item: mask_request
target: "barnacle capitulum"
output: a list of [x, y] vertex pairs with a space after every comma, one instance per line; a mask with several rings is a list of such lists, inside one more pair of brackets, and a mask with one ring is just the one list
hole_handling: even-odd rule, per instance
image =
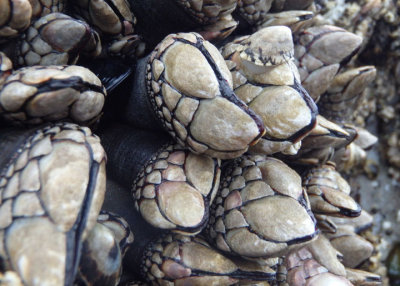
[[325, 237], [329, 239], [332, 246], [341, 253], [341, 261], [345, 267], [352, 268], [356, 268], [369, 259], [373, 253], [374, 247], [369, 241], [362, 237], [359, 233], [372, 226], [372, 216], [363, 210], [359, 216], [354, 218], [348, 217], [335, 217], [328, 215], [316, 215], [318, 223], [324, 233]]
[[369, 286], [378, 286], [382, 285], [382, 279], [380, 275], [366, 271], [359, 269], [346, 268], [346, 277], [353, 285], [358, 286], [368, 285]]
[[328, 160], [332, 160], [332, 156], [335, 156], [339, 150], [340, 154], [354, 140], [357, 135], [355, 128], [346, 125], [344, 126], [340, 126], [318, 114], [316, 127], [302, 139], [302, 145], [297, 155], [291, 161], [297, 164], [306, 165], [317, 165], [326, 163]]
[[357, 169], [357, 167], [363, 167], [367, 161], [367, 156], [366, 151], [356, 144], [352, 142], [344, 148], [342, 148], [335, 152], [333, 158], [332, 156], [332, 161], [335, 162], [338, 171], [343, 172], [341, 171], [348, 173], [352, 170]]
[[85, 53], [93, 55], [98, 55], [101, 51], [101, 45], [99, 35], [86, 23], [61, 13], [51, 13], [35, 21], [24, 33], [17, 48], [17, 64], [21, 66], [44, 65], [56, 65], [75, 64], [81, 53]]
[[123, 58], [137, 58], [143, 55], [145, 49], [145, 45], [139, 36], [134, 34], [133, 34], [122, 37], [119, 37], [111, 41], [108, 45], [105, 51], [109, 56], [115, 56]]
[[192, 237], [184, 236], [177, 234], [169, 234], [148, 245], [144, 253], [142, 265], [143, 276], [152, 284], [171, 285], [232, 285], [243, 280], [257, 281], [258, 280], [271, 281], [275, 276], [275, 271], [267, 265], [262, 265], [252, 262], [237, 262], [225, 256], [214, 249], [200, 236]]
[[382, 285], [379, 275], [358, 269], [345, 268], [339, 260], [341, 254], [337, 252], [326, 238], [322, 235], [308, 245], [300, 249], [293, 251], [284, 258], [283, 270], [281, 270], [285, 283], [279, 285], [291, 286], [314, 285], [342, 285], [349, 286], [354, 285], [358, 286], [365, 285]]
[[39, 18], [51, 13], [55, 13], [59, 12], [63, 13], [64, 12], [67, 0], [50, 0], [52, 1], [44, 0], [29, 0], [30, 3], [32, 7], [32, 18]]
[[82, 253], [79, 270], [77, 276], [77, 281], [84, 285], [98, 285], [113, 286], [118, 284], [122, 271], [122, 259], [121, 252], [118, 245], [113, 236], [113, 232], [105, 226], [99, 223], [97, 223], [93, 228], [84, 242], [82, 246]]
[[362, 38], [339, 27], [325, 25], [323, 26], [310, 27], [295, 35], [294, 40], [295, 44], [294, 51], [294, 55], [301, 79], [301, 83], [315, 101], [319, 100], [320, 95], [326, 91], [343, 63], [351, 58], [358, 50], [362, 42]]
[[303, 139], [302, 144], [302, 149], [304, 150], [317, 149], [331, 147], [336, 150], [346, 146], [352, 142], [356, 138], [357, 134], [357, 130], [351, 126], [345, 125], [339, 125], [327, 119], [321, 115], [318, 115], [316, 127]]
[[303, 177], [303, 186], [306, 188], [311, 205], [312, 211], [317, 214], [325, 214], [333, 216], [337, 216], [356, 217], [360, 215], [361, 211], [361, 207], [350, 195], [351, 188], [347, 182], [335, 169], [335, 163], [328, 161], [327, 163], [310, 169]]
[[320, 113], [328, 119], [339, 123], [346, 122], [350, 122], [353, 114], [360, 102], [361, 96], [365, 89], [376, 77], [376, 68], [373, 66], [364, 66], [362, 67], [352, 68], [335, 76], [325, 94], [322, 95], [318, 104]]
[[118, 284], [120, 280], [122, 272], [122, 260], [127, 250], [133, 242], [133, 235], [126, 221], [120, 216], [110, 213], [102, 211], [97, 220], [97, 222], [84, 241], [82, 247], [82, 253], [77, 276], [77, 281], [83, 285], [105, 285], [113, 286]]
[[133, 33], [136, 20], [131, 10], [128, 1], [124, 0], [110, 1], [100, 0], [102, 1], [83, 0], [85, 1], [71, 1], [75, 16], [79, 18], [83, 18], [87, 23], [96, 28], [104, 34], [116, 36], [120, 35], [125, 36]]
[[272, 0], [265, 0], [257, 1], [249, 0], [251, 1], [238, 0], [238, 4], [237, 2], [238, 7], [237, 11], [241, 17], [245, 19], [250, 25], [255, 25], [260, 24], [264, 22], [264, 17], [269, 14], [267, 14], [271, 8]]
[[260, 29], [270, 26], [286, 26], [291, 29], [292, 33], [296, 33], [304, 27], [311, 20], [314, 15], [312, 11], [292, 10], [290, 11], [285, 11], [277, 13], [268, 13], [264, 18], [264, 22], [257, 28]]
[[[251, 26], [257, 28], [261, 26], [268, 26], [272, 18], [293, 18], [293, 16], [301, 14], [305, 15], [312, 15], [312, 12], [308, 11], [295, 11], [298, 10], [303, 10], [312, 4], [313, 0], [297, 1], [292, 1], [254, 0], [238, 0], [238, 5], [237, 14], [247, 22]], [[309, 16], [306, 16], [302, 19], [298, 19], [301, 21], [305, 20], [304, 18], [309, 19]], [[277, 22], [276, 25], [286, 25], [281, 22]], [[293, 23], [293, 19], [288, 21]], [[284, 23], [288, 23], [286, 20]], [[279, 15], [277, 17], [274, 15]]]
[[[209, 215], [209, 209], [219, 185], [220, 171], [220, 160], [202, 155], [193, 154], [183, 147], [173, 143], [167, 138], [154, 135], [150, 132], [139, 130], [126, 126], [114, 126], [102, 131], [101, 137], [109, 158], [109, 165], [118, 168], [126, 174], [124, 178], [119, 177], [119, 181], [124, 183], [124, 185], [131, 188], [133, 199], [132, 204], [146, 221], [157, 228], [172, 230], [190, 235], [198, 234], [206, 225]], [[134, 151], [128, 146], [136, 146]], [[112, 171], [110, 176], [119, 172]]]
[[336, 275], [342, 276], [346, 275], [345, 267], [340, 260], [342, 255], [335, 249], [329, 241], [323, 234], [319, 234], [317, 238], [307, 245], [305, 247], [308, 251], [312, 253], [313, 258], [320, 264], [326, 268], [332, 273]]
[[12, 72], [12, 68], [13, 68], [11, 60], [2, 52], [0, 52], [0, 89], [6, 79]]
[[29, 0], [12, 0], [8, 1], [0, 1], [0, 42], [17, 36], [30, 26], [30, 23], [32, 15], [32, 7]]
[[390, 7], [392, 5], [380, 0], [365, 0], [357, 1], [357, 3], [352, 3], [344, 1], [337, 5], [336, 0], [325, 0], [318, 3], [317, 13], [313, 20], [313, 25], [317, 26], [322, 25], [333, 25], [338, 26], [363, 38], [363, 43], [361, 49], [364, 49], [370, 41], [376, 30], [375, 27], [378, 20], [386, 17], [382, 17], [383, 11], [388, 10], [390, 11], [387, 16], [390, 20], [391, 11], [396, 10]]
[[223, 47], [222, 53], [232, 73], [234, 91], [254, 112], [262, 118], [266, 132], [257, 144], [249, 150], [253, 153], [273, 154], [279, 152], [287, 154], [295, 154], [301, 145], [300, 140], [314, 127], [316, 122], [317, 108], [312, 99], [301, 86], [297, 69], [293, 62], [293, 43], [290, 29], [283, 26], [274, 26], [265, 28], [251, 35], [237, 39]]
[[237, 4], [235, 0], [210, 0], [206, 1], [198, 0], [174, 0], [178, 3], [193, 15], [199, 22], [208, 23], [214, 23], [218, 21], [220, 17], [224, 16], [229, 15], [235, 10]]
[[40, 124], [49, 121], [55, 121], [63, 119], [71, 120], [77, 123], [89, 125], [97, 120], [100, 116], [104, 103], [106, 94], [105, 89], [98, 78], [88, 69], [79, 66], [35, 66], [22, 68], [13, 72], [0, 87], [0, 116], [13, 123], [20, 123], [28, 125]]
[[337, 166], [337, 171], [342, 171], [346, 173], [354, 172], [356, 170], [363, 170], [367, 174], [370, 179], [376, 177], [379, 167], [376, 162], [371, 160], [367, 159], [367, 155], [366, 150], [370, 149], [373, 145], [377, 143], [378, 139], [375, 135], [371, 134], [370, 132], [363, 128], [347, 125], [349, 127], [353, 128], [356, 132], [356, 136], [353, 142], [343, 148], [337, 150], [332, 158], [332, 162], [333, 160]]
[[352, 231], [358, 234], [359, 233], [371, 227], [373, 222], [373, 216], [366, 211], [362, 209], [360, 216], [354, 217], [338, 217], [326, 215], [315, 215], [318, 221], [318, 227], [325, 233], [330, 233], [334, 234], [338, 228], [345, 226], [346, 230]]
[[134, 58], [142, 55], [144, 51], [144, 44], [139, 36], [134, 33], [134, 27], [136, 23], [136, 19], [133, 14], [130, 8], [129, 2], [125, 0], [119, 1], [98, 1], [86, 0], [84, 1], [72, 1], [72, 5], [73, 13], [78, 19], [82, 19], [86, 21], [97, 30], [102, 38], [103, 49], [102, 56], [114, 56]]
[[197, 0], [174, 0], [180, 5], [198, 22], [202, 24], [202, 27], [198, 30], [206, 39], [211, 40], [218, 38], [221, 39], [225, 38], [233, 32], [238, 24], [239, 23], [232, 18], [231, 13], [236, 9], [237, 1], [235, 0], [213, 0], [209, 1]]
[[183, 32], [197, 32], [203, 36], [206, 40], [220, 40], [228, 36], [236, 29], [238, 22], [232, 17], [231, 12], [235, 10], [237, 1], [233, 0], [171, 0], [161, 1], [157, 0], [137, 1], [129, 0], [131, 8], [138, 20], [136, 27], [137, 33], [141, 35], [146, 43], [146, 46], [152, 49], [169, 34]]
[[232, 89], [232, 77], [221, 55], [215, 47], [196, 33], [169, 34], [155, 49], [150, 56], [147, 66], [147, 76], [146, 80], [149, 97], [157, 116], [161, 121], [166, 130], [171, 134], [178, 143], [189, 148], [192, 152], [204, 154], [223, 159], [235, 158], [246, 152], [250, 145], [254, 145], [264, 133], [264, 129], [261, 119], [235, 95]]
[[344, 226], [342, 226], [337, 228], [336, 232], [333, 234], [326, 234], [326, 236], [330, 241], [333, 247], [334, 247], [343, 255], [342, 262], [345, 266], [351, 268], [355, 268], [359, 266], [371, 256], [374, 249], [373, 245], [371, 243], [361, 236], [356, 234], [351, 228]]
[[210, 219], [207, 231], [210, 238], [220, 250], [247, 258], [254, 259], [277, 257], [284, 255], [290, 250], [303, 244], [310, 242], [317, 235], [316, 222], [310, 208], [306, 194], [301, 185], [301, 179], [299, 175], [280, 160], [263, 156], [243, 156], [235, 161], [221, 177], [221, 184], [214, 203], [210, 211]]
[[1, 161], [0, 192], [1, 196], [0, 213], [0, 254], [7, 269], [15, 270], [26, 285], [72, 285], [79, 262], [82, 242], [96, 222], [105, 195], [105, 154], [98, 137], [93, 135], [88, 128], [69, 123], [60, 123], [53, 125], [48, 125], [36, 130], [13, 130], [1, 133], [1, 147], [4, 152]]
[[117, 214], [110, 212], [104, 211], [102, 210], [97, 218], [97, 222], [105, 226], [113, 232], [113, 236], [115, 240], [119, 245], [121, 253], [123, 257], [129, 249], [134, 240], [134, 235], [127, 221], [122, 217]]
[[136, 209], [142, 214], [143, 218], [154, 226], [157, 227], [175, 230], [187, 234], [196, 234], [206, 225], [208, 218], [208, 210], [214, 198], [219, 185], [219, 178], [220, 174], [219, 165], [219, 161], [206, 156], [194, 154], [184, 149], [180, 146], [171, 144], [159, 150], [153, 159], [146, 163], [133, 184], [132, 191], [134, 197]]
[[358, 145], [361, 148], [365, 150], [367, 150], [371, 148], [372, 146], [378, 142], [378, 137], [373, 134], [366, 129], [361, 127], [354, 126], [350, 126], [352, 127], [356, 130], [357, 134], [356, 139], [355, 137], [354, 143]]
[[347, 279], [342, 275], [338, 275], [329, 271], [327, 268], [322, 265], [313, 257], [313, 253], [309, 251], [306, 247], [303, 248], [288, 255], [285, 259], [285, 264], [287, 271], [286, 284], [282, 285], [299, 286], [307, 285], [311, 286], [324, 285], [347, 286], [352, 286], [353, 284]]

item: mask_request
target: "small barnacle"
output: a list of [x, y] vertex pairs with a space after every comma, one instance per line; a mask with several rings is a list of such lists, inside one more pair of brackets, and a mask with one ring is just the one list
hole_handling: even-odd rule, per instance
[[21, 66], [44, 65], [55, 65], [76, 64], [80, 54], [85, 52], [94, 55], [98, 55], [101, 51], [101, 45], [99, 35], [86, 23], [61, 13], [50, 13], [36, 20], [32, 24], [24, 33], [17, 47], [17, 64]]

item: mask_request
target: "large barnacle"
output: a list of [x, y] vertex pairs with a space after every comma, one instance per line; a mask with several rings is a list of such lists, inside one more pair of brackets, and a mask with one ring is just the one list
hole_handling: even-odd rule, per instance
[[191, 151], [198, 153], [204, 153], [210, 156], [226, 159], [241, 156], [249, 147], [257, 142], [264, 132], [264, 128], [260, 118], [239, 99], [235, 95], [232, 89], [232, 77], [221, 55], [213, 45], [203, 39], [200, 35], [193, 33], [170, 35], [161, 42], [151, 54], [147, 66], [147, 87], [151, 103], [166, 130], [182, 145], [188, 146]]
[[89, 129], [69, 123], [53, 124], [34, 130], [26, 131], [12, 130], [4, 131], [0, 134], [2, 151], [0, 178], [0, 253], [6, 268], [17, 272], [25, 285], [71, 285], [78, 267], [82, 243], [95, 223], [103, 201], [105, 192], [105, 154], [97, 136], [92, 135]]
[[81, 124], [90, 124], [96, 121], [100, 116], [104, 103], [106, 94], [105, 89], [98, 78], [89, 70], [80, 66], [33, 66], [19, 69], [13, 72], [0, 87], [0, 116], [13, 123], [20, 123], [30, 125], [39, 124], [45, 122], [68, 119]]
[[234, 161], [221, 178], [221, 185], [210, 214], [210, 221], [207, 230], [210, 237], [214, 243], [220, 250], [247, 258], [259, 259], [283, 256], [291, 249], [311, 241], [317, 235], [316, 222], [310, 208], [307, 196], [301, 185], [301, 178], [297, 173], [281, 161], [273, 158], [260, 156], [244, 156]]

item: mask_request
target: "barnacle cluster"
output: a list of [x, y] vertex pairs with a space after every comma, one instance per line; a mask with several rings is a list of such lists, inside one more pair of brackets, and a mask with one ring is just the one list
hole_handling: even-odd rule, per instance
[[[369, 113], [377, 106], [384, 121], [397, 120], [393, 106], [380, 106], [396, 97], [394, 88], [388, 99], [376, 99], [370, 86], [378, 76], [377, 86], [389, 79], [387, 91], [397, 83], [391, 72], [382, 72], [371, 64], [380, 64], [383, 59], [368, 60], [390, 44], [393, 70], [398, 74], [397, 29], [387, 32], [388, 23], [394, 27], [399, 16], [391, 1], [287, 0], [57, 0], [0, 0], [0, 285], [261, 285], [292, 286], [315, 285], [388, 285], [385, 268], [380, 262], [379, 237], [370, 232], [374, 218], [362, 206], [354, 193], [354, 174], [373, 168], [366, 153], [378, 140], [368, 129]], [[398, 128], [390, 128], [387, 151], [390, 163], [398, 169]]]

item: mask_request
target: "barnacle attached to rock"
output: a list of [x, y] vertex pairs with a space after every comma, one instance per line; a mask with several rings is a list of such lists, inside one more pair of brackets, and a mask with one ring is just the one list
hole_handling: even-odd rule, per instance
[[128, 58], [135, 59], [142, 56], [145, 50], [145, 46], [141, 39], [138, 35], [129, 35], [112, 40], [111, 41], [106, 48], [104, 53], [108, 54], [110, 56], [115, 56], [123, 58]]
[[[34, 130], [0, 129], [0, 167], [0, 284], [31, 285], [148, 285], [143, 282], [132, 282], [139, 278], [152, 285], [359, 286], [377, 286], [381, 281], [378, 275], [352, 268], [372, 262], [373, 245], [359, 233], [372, 224], [372, 217], [365, 213], [350, 195], [350, 186], [337, 171], [366, 165], [366, 150], [378, 140], [374, 135], [347, 123], [360, 113], [355, 110], [376, 72], [373, 66], [342, 68], [359, 51], [364, 35], [370, 36], [378, 11], [384, 4], [382, 0], [343, 1], [319, 0], [315, 5], [309, 0], [76, 0], [57, 0], [0, 0], [0, 51], [0, 124], [30, 125], [66, 120], [93, 126], [98, 122], [105, 100], [105, 87], [120, 97], [109, 104], [111, 111], [97, 126], [108, 156], [107, 187], [105, 177], [105, 154], [98, 140], [88, 128], [69, 123], [56, 123]], [[235, 39], [219, 50], [207, 41], [224, 39], [236, 29], [241, 20], [236, 35], [253, 34]], [[334, 26], [309, 26], [313, 23], [325, 24], [331, 20], [335, 23], [354, 24], [353, 34]], [[76, 63], [101, 67], [91, 72], [81, 67], [59, 65]], [[144, 53], [144, 43], [153, 51], [134, 65], [131, 61]], [[128, 60], [120, 66], [110, 59], [114, 55]], [[14, 62], [14, 66], [35, 65], [14, 71], [6, 53]], [[325, 13], [327, 21], [312, 16], [320, 12]], [[136, 68], [131, 80], [119, 85]], [[107, 71], [99, 73], [103, 83], [94, 75], [100, 69]], [[174, 142], [163, 133], [162, 128], [172, 135]], [[100, 213], [100, 208], [120, 214]], [[129, 225], [135, 228], [135, 243], [131, 232]], [[134, 129], [149, 127], [153, 132]], [[70, 13], [79, 20], [57, 12]], [[390, 107], [387, 119], [395, 113]], [[221, 164], [221, 159], [236, 159]], [[109, 64], [99, 65], [95, 58]], [[303, 172], [303, 181], [296, 171]], [[318, 115], [317, 101], [322, 114]], [[123, 256], [124, 273], [121, 277]]]
[[205, 156], [194, 154], [184, 149], [178, 145], [170, 145], [159, 150], [156, 158], [145, 164], [141, 172], [135, 181], [132, 189], [135, 201], [135, 206], [145, 219], [153, 225], [159, 227], [170, 229], [175, 229], [181, 232], [194, 234], [200, 231], [206, 225], [208, 218], [208, 209], [213, 200], [219, 185], [219, 161]]
[[347, 173], [351, 171], [360, 167], [364, 166], [367, 159], [367, 155], [365, 151], [361, 147], [354, 143], [351, 143], [344, 148], [342, 148], [336, 152], [332, 158], [332, 161], [337, 165], [336, 169], [341, 172], [345, 172]]
[[363, 170], [367, 174], [370, 179], [376, 177], [379, 167], [376, 162], [371, 160], [367, 159], [367, 155], [366, 150], [370, 149], [373, 145], [377, 143], [378, 139], [375, 135], [371, 134], [370, 132], [363, 128], [352, 126], [347, 124], [347, 126], [355, 130], [357, 133], [355, 140], [345, 147], [335, 151], [333, 158], [332, 156], [332, 161], [335, 162], [338, 171], [342, 171], [346, 173], [357, 173], [357, 170]]
[[311, 241], [317, 235], [316, 222], [310, 208], [307, 196], [301, 185], [301, 179], [299, 175], [280, 160], [262, 156], [242, 156], [231, 165], [221, 178], [221, 185], [213, 206], [210, 212], [210, 221], [207, 229], [209, 237], [220, 250], [247, 258], [254, 259], [277, 257], [286, 254], [289, 250]]
[[250, 25], [255, 25], [263, 23], [265, 18], [271, 7], [273, 0], [263, 0], [259, 1], [249, 0], [245, 1], [243, 0], [239, 0], [237, 6], [238, 4], [238, 8], [237, 11], [241, 17], [245, 19]]
[[67, 0], [29, 0], [30, 3], [32, 7], [32, 18], [36, 19], [44, 16], [51, 13], [56, 13], [58, 12], [63, 13], [65, 9]]
[[339, 260], [341, 256], [324, 236], [320, 235], [317, 239], [301, 249], [293, 251], [284, 258], [284, 262], [286, 277], [285, 284], [278, 284], [284, 286], [322, 285], [359, 286], [373, 286], [382, 285], [379, 275], [358, 269], [346, 268]]
[[230, 15], [236, 8], [236, 0], [210, 0], [206, 1], [198, 0], [174, 0], [178, 3], [193, 15], [199, 22], [208, 23], [213, 23], [217, 22], [219, 18], [226, 15]]
[[350, 268], [354, 268], [358, 267], [362, 263], [371, 256], [374, 248], [372, 244], [362, 237], [358, 235], [350, 228], [344, 227], [346, 226], [342, 226], [337, 228], [336, 232], [333, 234], [326, 234], [326, 236], [330, 241], [333, 246], [343, 255], [342, 262], [345, 266]]
[[264, 127], [260, 118], [233, 93], [232, 86], [232, 76], [221, 55], [215, 47], [196, 33], [184, 33], [170, 35], [162, 41], [152, 53], [148, 59], [146, 81], [148, 94], [153, 108], [165, 128], [180, 145], [188, 146], [191, 151], [223, 159], [235, 158], [246, 152], [250, 145], [255, 144], [264, 133]]
[[335, 149], [338, 149], [347, 145], [354, 140], [357, 135], [355, 128], [351, 128], [348, 126], [340, 126], [320, 115], [317, 115], [317, 125], [303, 140], [303, 147], [306, 149], [314, 149], [332, 147]]
[[102, 33], [115, 36], [120, 35], [125, 36], [133, 33], [136, 20], [130, 8], [129, 2], [125, 0], [109, 1], [103, 0], [99, 1], [87, 0], [82, 1], [71, 1], [71, 4], [74, 11], [74, 16], [82, 18], [93, 27], [95, 27]]
[[325, 215], [315, 215], [318, 221], [318, 227], [325, 233], [332, 233], [332, 234], [336, 233], [337, 229], [344, 226], [348, 230], [357, 233], [357, 234], [371, 227], [373, 222], [373, 216], [364, 210], [362, 210], [360, 216], [354, 217], [340, 217]]
[[374, 66], [364, 66], [362, 67], [352, 68], [335, 76], [325, 94], [322, 95], [318, 105], [320, 113], [328, 119], [337, 122], [350, 122], [355, 111], [360, 102], [360, 98], [365, 89], [376, 77], [376, 70]]
[[98, 55], [101, 51], [101, 45], [99, 35], [86, 23], [61, 13], [51, 13], [35, 21], [25, 32], [17, 48], [17, 64], [21, 66], [44, 65], [52, 65], [75, 64], [78, 59], [80, 54], [84, 52], [93, 55]]
[[327, 268], [320, 264], [314, 257], [313, 253], [305, 247], [288, 255], [285, 259], [285, 263], [287, 271], [286, 284], [279, 284], [281, 285], [300, 286], [307, 285], [311, 286], [324, 285], [347, 286], [352, 286], [353, 284], [342, 275], [330, 272]]
[[383, 280], [380, 275], [366, 271], [359, 269], [346, 268], [346, 278], [355, 286], [379, 286], [383, 285]]
[[[209, 209], [219, 185], [220, 169], [220, 160], [206, 156], [194, 154], [164, 137], [154, 135], [150, 132], [142, 131], [126, 126], [114, 126], [102, 131], [101, 137], [109, 158], [109, 164], [117, 169], [109, 173], [117, 174], [119, 169], [126, 174], [124, 178], [119, 177], [119, 181], [132, 188], [133, 199], [132, 203], [146, 221], [155, 227], [184, 233], [188, 235], [193, 235], [201, 231], [207, 225], [209, 214]], [[135, 146], [135, 150], [131, 150], [128, 146]]]
[[396, 8], [390, 8], [391, 3], [383, 0], [362, 0], [354, 2], [343, 1], [339, 2], [335, 0], [324, 0], [322, 1], [318, 1], [318, 8], [316, 9], [316, 15], [313, 20], [313, 25], [334, 25], [346, 29], [346, 30], [362, 37], [363, 39], [363, 48], [367, 45], [373, 35], [375, 26], [381, 16], [380, 14], [386, 9], [390, 11]]
[[11, 122], [31, 125], [51, 121], [66, 119], [82, 124], [90, 124], [96, 121], [101, 114], [105, 99], [106, 94], [105, 89], [98, 78], [89, 70], [80, 66], [35, 66], [18, 69], [9, 76], [1, 87], [0, 92], [0, 116]]
[[360, 215], [361, 211], [361, 207], [350, 195], [351, 188], [347, 182], [335, 169], [335, 164], [329, 161], [326, 164], [315, 167], [309, 170], [303, 177], [303, 185], [307, 191], [311, 205], [312, 211], [317, 214], [327, 214], [333, 216], [337, 216], [356, 217]]
[[340, 126], [328, 120], [322, 116], [318, 114], [316, 127], [302, 140], [302, 145], [296, 157], [289, 157], [293, 163], [304, 165], [314, 165], [323, 164], [332, 159], [332, 155], [336, 154], [337, 150], [341, 150], [353, 141], [357, 134], [356, 130], [354, 128], [347, 126]]
[[3, 153], [0, 162], [1, 167], [0, 192], [1, 197], [0, 208], [0, 253], [6, 268], [16, 271], [25, 285], [72, 285], [79, 262], [81, 245], [96, 222], [105, 195], [105, 154], [97, 136], [92, 135], [90, 129], [69, 123], [62, 123], [54, 125], [49, 125], [36, 130], [16, 130], [2, 131], [0, 140]]
[[236, 8], [237, 2], [236, 0], [211, 0], [207, 1], [199, 0], [174, 0], [193, 16], [196, 21], [204, 25], [199, 32], [207, 39], [225, 38], [233, 32], [238, 24], [232, 17], [231, 14]]
[[86, 21], [99, 32], [102, 39], [103, 47], [102, 56], [116, 56], [134, 58], [142, 55], [144, 51], [144, 44], [139, 36], [134, 34], [134, 27], [136, 23], [136, 19], [133, 14], [130, 8], [129, 2], [125, 0], [111, 1], [98, 1], [86, 0], [84, 1], [72, 1], [71, 5], [75, 16]]
[[170, 285], [232, 285], [242, 280], [258, 281], [263, 280], [270, 281], [274, 279], [275, 275], [275, 271], [267, 265], [260, 265], [254, 262], [240, 261], [233, 260], [223, 255], [209, 245], [204, 239], [199, 236], [195, 237], [189, 237], [176, 234], [169, 234], [148, 245], [143, 258], [142, 266], [142, 270], [147, 280], [153, 284]]
[[0, 1], [0, 42], [17, 36], [25, 30], [30, 25], [32, 14], [32, 7], [29, 0], [11, 0], [7, 1]]
[[300, 79], [296, 68], [293, 62], [293, 43], [290, 29], [283, 26], [274, 26], [265, 28], [249, 36], [242, 37], [223, 47], [222, 53], [232, 73], [234, 91], [254, 112], [262, 118], [265, 127], [266, 133], [256, 145], [249, 150], [254, 153], [272, 154], [278, 152], [289, 154], [295, 154], [300, 146], [300, 140], [314, 127], [316, 122], [317, 108], [314, 102], [300, 84]]
[[301, 83], [315, 101], [318, 101], [320, 95], [324, 93], [328, 88], [342, 64], [350, 59], [358, 50], [362, 42], [362, 38], [343, 29], [333, 26], [326, 25], [322, 26], [310, 27], [297, 34], [294, 39], [295, 44], [294, 53], [301, 80]]
[[164, 38], [168, 35], [173, 33], [188, 32], [197, 32], [203, 36], [206, 40], [220, 40], [226, 38], [236, 29], [238, 22], [232, 17], [231, 12], [235, 10], [237, 1], [233, 0], [169, 0], [163, 1], [155, 0], [137, 1], [129, 0], [133, 12], [138, 20], [136, 32], [141, 35], [149, 48], [152, 49]]
[[77, 277], [78, 284], [87, 286], [94, 285], [114, 286], [119, 284], [122, 272], [122, 261], [124, 254], [133, 242], [133, 235], [126, 221], [119, 216], [110, 213], [102, 212], [99, 217], [96, 224], [90, 232], [88, 236], [83, 243], [82, 248], [82, 255], [79, 266]]
[[289, 27], [291, 29], [292, 33], [296, 33], [310, 22], [314, 14], [310, 11], [301, 11], [293, 10], [291, 11], [285, 11], [277, 13], [268, 13], [264, 18], [264, 22], [257, 28], [259, 29], [270, 26], [275, 26], [280, 25]]
[[[250, 26], [255, 27], [260, 27], [271, 19], [276, 12], [287, 13], [288, 16], [291, 13], [301, 13], [312, 14], [312, 12], [300, 11], [289, 11], [281, 12], [284, 10], [304, 10], [314, 1], [310, 0], [301, 1], [273, 0], [239, 0], [237, 12], [239, 16], [245, 20]], [[283, 24], [281, 23], [277, 24], [278, 25]]]
[[328, 253], [334, 253], [333, 248], [340, 253], [339, 257], [341, 262], [346, 268], [346, 277], [355, 285], [364, 285], [368, 286], [381, 285], [382, 280], [379, 275], [358, 269], [361, 265], [371, 258], [374, 248], [373, 244], [359, 234], [371, 226], [373, 217], [363, 210], [359, 217], [336, 217], [328, 215], [315, 215], [318, 221], [318, 225], [324, 233], [324, 237], [320, 238], [318, 243], [313, 243], [308, 246], [318, 254], [319, 259], [323, 262], [326, 260], [336, 261], [331, 254], [331, 259], [324, 258], [324, 250]]
[[105, 211], [101, 211], [98, 218], [97, 217], [97, 222], [105, 226], [113, 232], [114, 239], [118, 244], [123, 257], [129, 249], [134, 240], [134, 235], [129, 225], [126, 220], [122, 217], [114, 213]]

